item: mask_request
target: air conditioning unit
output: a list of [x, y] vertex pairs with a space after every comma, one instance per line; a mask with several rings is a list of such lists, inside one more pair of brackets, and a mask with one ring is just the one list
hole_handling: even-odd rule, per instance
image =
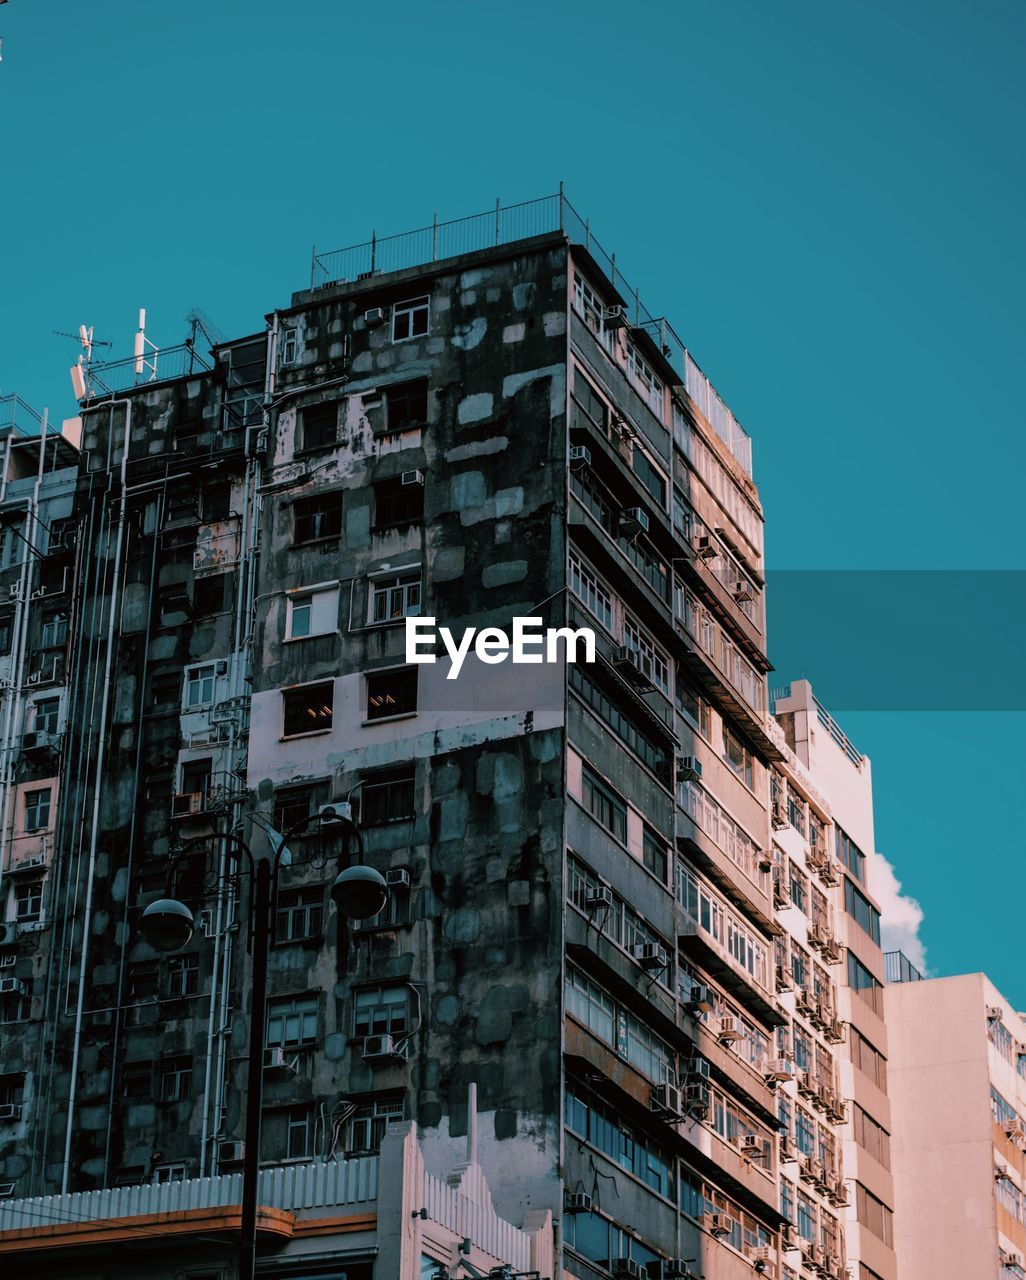
[[681, 1101], [681, 1095], [678, 1088], [668, 1083], [652, 1085], [649, 1096], [649, 1106], [651, 1111], [678, 1116], [682, 1114]]
[[700, 1083], [690, 1083], [685, 1086], [683, 1097], [684, 1107], [687, 1114], [702, 1118], [706, 1116], [711, 1108], [711, 1094], [707, 1085]]
[[612, 907], [615, 902], [611, 888], [606, 885], [597, 885], [588, 889], [585, 898], [585, 905], [588, 912], [592, 912]]
[[217, 1150], [217, 1162], [219, 1166], [243, 1163], [245, 1156], [245, 1143], [240, 1140], [223, 1140], [218, 1143]]
[[44, 854], [36, 854], [17, 863], [10, 869], [21, 871], [44, 866], [46, 861]]
[[405, 868], [397, 868], [387, 870], [384, 875], [386, 886], [392, 889], [398, 889], [409, 890], [411, 886], [411, 880], [409, 871]]
[[807, 1070], [801, 1070], [797, 1072], [797, 1080], [798, 1092], [804, 1096], [809, 1097], [813, 1096], [816, 1092], [816, 1086], [814, 1081], [810, 1074]]
[[650, 1268], [649, 1273], [650, 1278], [654, 1276], [661, 1280], [692, 1280], [695, 1274], [692, 1270], [689, 1259], [676, 1258], [662, 1261], [656, 1264], [656, 1270], [653, 1274]]
[[756, 1138], [750, 1135], [746, 1136], [739, 1135], [737, 1143], [741, 1156], [748, 1160], [762, 1160], [766, 1154], [762, 1143]]
[[735, 583], [733, 591], [733, 598], [738, 604], [754, 602], [754, 595], [750, 586], [746, 581], [739, 581]]
[[364, 1061], [370, 1065], [381, 1065], [405, 1060], [408, 1054], [407, 1041], [398, 1042], [390, 1035], [369, 1036], [364, 1039], [361, 1055]]
[[205, 803], [205, 792], [193, 792], [191, 793], [178, 793], [173, 796], [171, 814], [172, 818], [185, 817], [199, 814], [204, 811]]
[[797, 1150], [789, 1135], [782, 1135], [779, 1144], [779, 1157], [781, 1162], [794, 1163], [798, 1158]]
[[718, 1042], [728, 1047], [742, 1038], [742, 1031], [738, 1020], [730, 1015], [721, 1017], [716, 1033]]
[[17, 933], [16, 925], [11, 922], [0, 922], [0, 945], [9, 945], [16, 941]]
[[785, 1221], [781, 1226], [781, 1241], [782, 1249], [786, 1251], [790, 1251], [798, 1248], [798, 1235], [796, 1224], [790, 1221]]
[[701, 1082], [706, 1081], [710, 1078], [710, 1063], [703, 1057], [697, 1054], [687, 1060], [684, 1069], [684, 1075], [689, 1083]]
[[783, 830], [787, 828], [789, 824], [785, 804], [782, 800], [778, 799], [773, 801], [771, 813], [771, 818], [773, 829], [778, 830]]
[[370, 328], [377, 327], [384, 323], [387, 317], [385, 308], [381, 307], [374, 307], [365, 311], [363, 319], [366, 326]]
[[620, 533], [631, 538], [643, 533], [647, 533], [650, 526], [649, 518], [645, 510], [639, 507], [624, 508], [620, 513], [618, 525]]
[[424, 475], [420, 470], [409, 470], [401, 473], [401, 484], [405, 487], [417, 487], [422, 488], [425, 482]]
[[352, 823], [353, 817], [352, 804], [346, 801], [335, 801], [319, 806], [318, 815], [323, 823], [328, 824], [334, 822]]
[[655, 943], [641, 943], [633, 945], [632, 950], [633, 958], [644, 971], [651, 972], [662, 971], [667, 969], [669, 965], [669, 955], [663, 947]]
[[770, 873], [773, 869], [774, 863], [771, 855], [766, 851], [760, 851], [757, 860], [757, 866], [759, 871], [763, 873]]
[[9, 977], [0, 978], [0, 995], [13, 995], [26, 996], [26, 988], [25, 983], [21, 979]]
[[765, 1076], [768, 1081], [775, 1082], [785, 1082], [793, 1080], [795, 1076], [795, 1065], [791, 1060], [784, 1057], [769, 1060], [766, 1064]]
[[700, 984], [691, 985], [689, 995], [688, 1006], [691, 1011], [705, 1014], [712, 1012], [714, 1005], [712, 993], [708, 987]]
[[614, 1261], [611, 1268], [614, 1280], [634, 1280], [638, 1278], [647, 1277], [647, 1268], [642, 1264], [631, 1258], [621, 1258]]
[[571, 465], [581, 465], [590, 466], [592, 462], [592, 456], [591, 452], [587, 447], [581, 446], [572, 446], [569, 451], [569, 461]]
[[735, 1222], [725, 1213], [708, 1213], [701, 1214], [701, 1225], [715, 1237], [720, 1238], [731, 1235], [735, 1228]]
[[989, 1005], [986, 1010], [986, 1017], [989, 1022], [1000, 1021], [1003, 1017], [1003, 1007], [995, 1005]]
[[702, 763], [697, 757], [688, 755], [677, 756], [677, 777], [678, 781], [700, 782], [702, 775]]
[[567, 1214], [590, 1213], [593, 1207], [593, 1197], [587, 1192], [566, 1192], [564, 1200], [564, 1210]]
[[295, 1058], [290, 1059], [286, 1054], [285, 1049], [281, 1047], [273, 1047], [264, 1049], [264, 1059], [263, 1064], [264, 1070], [282, 1073], [296, 1074], [297, 1068]]
[[618, 304], [604, 308], [602, 312], [602, 318], [606, 328], [614, 329], [626, 327], [629, 322], [628, 312], [626, 306]]
[[22, 1105], [15, 1103], [7, 1103], [5, 1104], [0, 1104], [0, 1122], [8, 1122], [20, 1120], [22, 1113]]
[[786, 992], [793, 989], [793, 976], [791, 971], [786, 965], [776, 965], [776, 985], [778, 993]]
[[695, 536], [692, 540], [692, 545], [698, 558], [705, 560], [715, 558], [718, 553], [714, 541], [710, 535], [700, 535]]

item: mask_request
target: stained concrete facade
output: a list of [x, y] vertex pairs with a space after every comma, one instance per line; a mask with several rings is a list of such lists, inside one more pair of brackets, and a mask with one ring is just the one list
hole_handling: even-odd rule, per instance
[[[296, 837], [280, 886], [269, 992], [263, 1161], [281, 1167], [373, 1152], [391, 1120], [415, 1121], [428, 1171], [451, 1169], [468, 1138], [468, 1085], [477, 1087], [477, 1159], [499, 1215], [517, 1226], [553, 1214], [553, 1275], [699, 1274], [724, 1280], [784, 1272], [774, 1037], [790, 1020], [776, 989], [771, 780], [787, 753], [767, 709], [762, 513], [743, 449], [737, 453], [688, 392], [657, 327], [631, 324], [622, 299], [586, 248], [559, 232], [439, 262], [305, 291], [268, 317], [267, 332], [215, 349], [214, 369], [85, 402], [75, 509], [82, 549], [72, 659], [73, 725], [61, 777], [63, 822], [31, 1135], [17, 1178], [17, 1196], [224, 1175], [239, 1167], [247, 1041], [246, 884], [223, 874], [213, 838], [180, 870], [174, 890], [196, 910], [198, 932], [184, 955], [159, 959], [138, 935], [138, 909], [162, 893], [170, 852], [192, 838], [241, 827], [256, 843], [334, 802], [351, 802], [369, 861], [392, 881], [391, 905], [372, 923], [342, 929], [327, 900], [340, 851], [329, 833]], [[453, 628], [509, 625], [514, 614], [594, 629], [599, 661], [524, 668], [470, 661], [454, 683], [444, 661], [410, 669], [403, 658], [404, 618], [417, 612]]]
[[889, 1081], [894, 1114], [895, 1237], [901, 1276], [927, 1275], [945, 1280], [968, 1276], [1009, 1280], [1026, 1275], [1026, 1211], [1024, 1205], [1026, 1167], [1026, 1022], [983, 973], [921, 980], [905, 966], [899, 980], [886, 986], [885, 1000], [890, 1037]]

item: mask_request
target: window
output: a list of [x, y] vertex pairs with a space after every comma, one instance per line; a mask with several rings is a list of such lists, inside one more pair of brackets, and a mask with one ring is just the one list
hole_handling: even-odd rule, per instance
[[375, 624], [419, 615], [421, 604], [421, 576], [418, 572], [373, 580], [371, 591], [371, 621]]
[[424, 378], [402, 383], [388, 388], [386, 392], [386, 415], [387, 431], [394, 432], [425, 425], [427, 421], [428, 401], [428, 380]]
[[425, 335], [429, 330], [429, 296], [423, 296], [394, 304], [392, 315], [392, 342], [398, 342]]
[[371, 721], [384, 719], [395, 716], [415, 713], [417, 708], [418, 669], [414, 666], [368, 674], [366, 678], [367, 694], [366, 720]]
[[852, 1115], [855, 1141], [885, 1168], [890, 1169], [890, 1145], [888, 1132], [861, 1107], [854, 1102]]
[[332, 400], [304, 407], [301, 411], [301, 449], [305, 451], [331, 447], [338, 443], [338, 401]]
[[744, 781], [750, 789], [753, 785], [753, 764], [751, 752], [746, 748], [724, 723], [723, 728], [724, 759], [733, 772]]
[[848, 985], [860, 995], [870, 1006], [877, 1013], [882, 1016], [883, 1008], [882, 985], [872, 972], [858, 960], [854, 953], [849, 949], [847, 965]]
[[711, 710], [709, 705], [688, 683], [678, 663], [675, 684], [675, 695], [677, 707], [701, 734], [708, 739], [711, 731]]
[[374, 485], [375, 501], [374, 525], [378, 529], [400, 527], [418, 523], [423, 519], [424, 503], [424, 489], [422, 484], [403, 484], [401, 475]]
[[315, 1131], [314, 1110], [310, 1105], [279, 1110], [269, 1110], [264, 1113], [263, 1124], [267, 1154], [278, 1160], [305, 1160], [313, 1156]]
[[162, 1059], [160, 1070], [160, 1101], [165, 1102], [177, 1102], [188, 1098], [192, 1089], [193, 1060], [188, 1055]]
[[294, 523], [293, 534], [293, 542], [297, 545], [340, 536], [342, 524], [342, 495], [338, 492], [331, 492], [296, 501], [293, 506]]
[[886, 1072], [886, 1059], [853, 1025], [850, 1029], [850, 1051], [853, 1065], [861, 1071], [880, 1089], [885, 1092], [887, 1087]]
[[41, 918], [42, 906], [43, 880], [34, 878], [16, 883], [15, 890], [15, 919], [21, 923], [28, 923], [37, 921]]
[[199, 966], [199, 957], [195, 954], [169, 956], [167, 963], [167, 991], [169, 999], [183, 998], [194, 995], [198, 992]]
[[64, 646], [67, 640], [68, 626], [68, 615], [61, 612], [45, 615], [41, 636], [41, 647], [45, 649], [50, 648], [58, 648]]
[[389, 1121], [402, 1119], [404, 1115], [404, 1102], [401, 1097], [375, 1100], [356, 1107], [348, 1123], [346, 1153], [350, 1155], [372, 1153], [379, 1151]]
[[188, 1168], [186, 1162], [171, 1162], [159, 1164], [153, 1167], [152, 1180], [154, 1184], [160, 1185], [183, 1181], [187, 1178]]
[[280, 366], [295, 364], [298, 354], [298, 329], [293, 327], [282, 329], [280, 339]]
[[11, 652], [12, 638], [12, 618], [9, 616], [5, 616], [0, 619], [0, 654], [7, 654]]
[[304, 995], [288, 998], [271, 1000], [268, 1005], [266, 1047], [294, 1048], [317, 1043], [319, 1027], [318, 1000], [317, 995]]
[[412, 767], [403, 768], [365, 775], [359, 793], [359, 820], [362, 827], [381, 825], [388, 823], [406, 821], [414, 817], [415, 809], [415, 773]]
[[571, 552], [569, 559], [569, 584], [572, 592], [601, 623], [607, 631], [612, 632], [612, 598], [608, 589], [595, 573]]
[[212, 758], [208, 757], [183, 762], [181, 769], [181, 794], [200, 794], [206, 796], [210, 791], [212, 779]]
[[150, 711], [180, 707], [182, 692], [182, 682], [181, 675], [177, 672], [162, 672], [153, 674], [150, 684]]
[[192, 668], [186, 672], [185, 687], [185, 709], [191, 709], [208, 706], [213, 703], [215, 694], [216, 674], [215, 664], [207, 664], [202, 666]]
[[127, 1063], [123, 1068], [121, 1080], [121, 1093], [125, 1098], [152, 1100], [152, 1063], [145, 1062]]
[[652, 829], [645, 825], [643, 833], [643, 862], [646, 867], [655, 874], [660, 881], [665, 884], [667, 880], [669, 861], [668, 849], [666, 843]]
[[28, 1020], [31, 1012], [31, 1002], [29, 996], [15, 992], [0, 997], [0, 1023], [19, 1022]]
[[587, 425], [579, 421], [579, 415], [582, 411], [589, 421], [605, 433], [607, 425], [607, 406], [588, 381], [575, 366], [573, 373], [573, 383], [572, 392], [574, 403], [572, 410], [572, 426]]
[[646, 631], [629, 615], [624, 616], [624, 644], [631, 652], [634, 662], [647, 678], [651, 680], [663, 693], [670, 696], [669, 666], [667, 657], [654, 643]]
[[276, 942], [285, 943], [316, 938], [321, 935], [323, 916], [323, 890], [319, 887], [282, 891], [278, 897], [276, 917]]
[[856, 1183], [856, 1212], [859, 1223], [889, 1246], [893, 1245], [892, 1211], [860, 1183]]
[[60, 714], [60, 698], [46, 698], [33, 703], [32, 718], [32, 726], [35, 731], [56, 734], [58, 730]]
[[225, 608], [226, 586], [230, 577], [226, 574], [214, 574], [196, 578], [194, 583], [193, 610], [194, 617], [203, 617], [222, 612]]
[[859, 883], [865, 883], [865, 855], [844, 831], [839, 826], [835, 828], [836, 834], [836, 847], [837, 857]]
[[128, 966], [126, 993], [126, 1003], [131, 1004], [153, 1001], [158, 993], [158, 966], [156, 962], [145, 961], [133, 963]]
[[877, 910], [849, 879], [844, 879], [845, 910], [879, 947], [880, 944], [880, 916]]
[[331, 730], [333, 722], [333, 707], [334, 683], [330, 681], [283, 691], [283, 738], [292, 737]]
[[627, 810], [626, 805], [619, 795], [585, 764], [583, 768], [583, 804], [595, 819], [621, 842], [626, 843]]
[[655, 466], [643, 450], [636, 445], [632, 450], [632, 468], [645, 487], [662, 508], [666, 506], [666, 482], [662, 474]]
[[599, 1039], [611, 1046], [616, 1045], [616, 1011], [612, 999], [595, 984], [572, 968], [567, 968], [565, 983], [565, 1004], [567, 1012], [596, 1034]]
[[354, 995], [354, 1007], [353, 1034], [355, 1038], [382, 1035], [401, 1037], [410, 1029], [410, 989], [404, 985], [359, 989]]
[[275, 829], [283, 834], [312, 816], [314, 812], [315, 790], [311, 787], [289, 789], [278, 793], [275, 800], [274, 821]]
[[816, 1229], [815, 1206], [812, 1200], [803, 1192], [799, 1190], [797, 1198], [798, 1203], [797, 1224], [799, 1234], [805, 1240], [811, 1242], [816, 1239]]
[[42, 788], [34, 790], [25, 791], [24, 832], [34, 832], [48, 829], [50, 824], [51, 806], [51, 788]]
[[640, 729], [627, 712], [622, 709], [608, 692], [595, 681], [583, 665], [574, 664], [567, 667], [568, 682], [571, 689], [580, 696], [595, 714], [665, 783], [669, 781], [670, 766], [668, 752]]
[[209, 485], [202, 491], [202, 517], [205, 522], [211, 523], [220, 522], [228, 519], [231, 512], [231, 485], [227, 483]]
[[808, 883], [806, 878], [794, 862], [789, 862], [789, 893], [792, 904], [800, 909], [804, 914], [808, 914]]
[[290, 593], [287, 597], [286, 640], [296, 640], [336, 632], [338, 625], [338, 587], [323, 590], [316, 590], [304, 593]]
[[602, 1151], [606, 1155], [663, 1196], [673, 1197], [675, 1158], [664, 1153], [643, 1133], [634, 1131], [613, 1108], [585, 1094], [578, 1086], [568, 1083], [565, 1098], [565, 1122], [568, 1129]]

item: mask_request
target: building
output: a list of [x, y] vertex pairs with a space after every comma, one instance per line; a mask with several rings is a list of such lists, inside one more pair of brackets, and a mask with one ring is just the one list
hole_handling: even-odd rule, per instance
[[1026, 1023], [983, 973], [923, 980], [900, 952], [889, 955], [885, 1000], [890, 1039], [889, 1079], [895, 1122], [893, 1147], [896, 1203], [895, 1235], [900, 1274], [945, 1280], [968, 1276], [1006, 1280], [1026, 1276]]
[[[25, 1020], [0, 1028], [0, 1054], [21, 1064], [24, 1131], [2, 1170], [17, 1206], [56, 1195], [56, 1212], [90, 1213], [71, 1197], [144, 1187], [150, 1211], [180, 1204], [180, 1183], [223, 1207], [242, 1158], [247, 1029], [246, 887], [227, 864], [224, 833], [314, 820], [323, 804], [351, 803], [369, 860], [393, 886], [387, 910], [355, 929], [339, 928], [327, 897], [340, 849], [322, 829], [296, 839], [280, 886], [270, 978], [262, 1160], [270, 1169], [337, 1168], [340, 1160], [384, 1159], [387, 1135], [414, 1124], [427, 1171], [440, 1178], [466, 1158], [468, 1133], [498, 1218], [524, 1232], [552, 1229], [554, 1254], [541, 1274], [596, 1278], [829, 1274], [826, 1258], [862, 1256], [857, 1225], [842, 1243], [840, 1179], [820, 1180], [814, 1251], [796, 1255], [778, 1161], [781, 1096], [798, 1090], [772, 1064], [797, 1053], [806, 1025], [818, 1084], [817, 1123], [837, 1160], [840, 1102], [868, 1089], [837, 1064], [836, 1022], [850, 1020], [884, 1053], [876, 996], [846, 994], [821, 946], [808, 974], [827, 973], [812, 1018], [778, 987], [782, 951], [811, 943], [813, 897], [782, 924], [773, 886], [787, 857], [838, 898], [847, 877], [816, 872], [808, 827], [770, 835], [783, 787], [791, 808], [843, 824], [842, 860], [872, 846], [871, 816], [803, 725], [809, 704], [767, 706], [762, 512], [751, 472], [751, 443], [665, 319], [651, 316], [563, 195], [315, 259], [313, 284], [268, 317], [266, 331], [214, 346], [208, 361], [194, 344], [89, 371], [73, 510], [79, 548], [69, 658], [71, 708], [61, 761], [47, 962], [31, 980], [38, 1053], [20, 1056]], [[470, 656], [453, 682], [448, 662], [408, 663], [403, 628], [417, 614], [452, 628], [510, 627], [516, 615], [595, 630], [599, 660], [519, 669]], [[187, 951], [159, 958], [139, 935], [139, 908], [166, 892], [170, 854], [188, 846], [170, 887], [195, 910], [199, 930]], [[858, 987], [879, 968], [874, 941], [837, 933]], [[863, 1280], [893, 1280], [887, 1253], [866, 1244]], [[310, 1273], [289, 1251], [266, 1258], [275, 1279]], [[860, 1154], [845, 1155], [866, 1193], [875, 1185]], [[157, 1251], [146, 1274], [167, 1275], [173, 1259]], [[883, 1091], [865, 1106], [886, 1125]]]
[[[773, 694], [774, 713], [785, 740], [784, 760], [771, 783], [775, 904], [785, 932], [775, 940], [775, 974], [780, 999], [788, 1011], [788, 1025], [778, 1030], [782, 1209], [794, 1225], [790, 1234], [803, 1265], [827, 1276], [851, 1275], [859, 1280], [894, 1280], [898, 1274], [893, 1235], [895, 1195], [890, 1148], [892, 1127], [887, 1074], [888, 1033], [883, 1006], [885, 964], [881, 946], [879, 904], [873, 896], [874, 853], [871, 766], [817, 699], [808, 681], [800, 680]], [[798, 1267], [793, 1251], [788, 1266]]]

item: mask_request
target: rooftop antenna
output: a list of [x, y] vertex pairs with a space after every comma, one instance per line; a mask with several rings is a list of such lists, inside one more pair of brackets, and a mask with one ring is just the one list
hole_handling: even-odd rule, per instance
[[75, 398], [80, 400], [86, 397], [90, 384], [89, 373], [95, 346], [110, 346], [110, 342], [94, 339], [94, 327], [83, 325], [79, 326], [78, 334], [74, 334], [58, 331], [54, 331], [57, 336], [72, 337], [78, 339], [84, 351], [79, 355], [77, 362], [71, 368], [70, 372]]
[[[134, 371], [137, 378], [141, 377], [148, 369], [150, 375], [148, 380], [153, 381], [157, 376], [157, 357], [159, 350], [145, 335], [146, 312], [145, 308], [139, 308], [139, 327], [135, 336], [134, 347]], [[148, 352], [152, 353], [151, 357], [147, 358]]]

